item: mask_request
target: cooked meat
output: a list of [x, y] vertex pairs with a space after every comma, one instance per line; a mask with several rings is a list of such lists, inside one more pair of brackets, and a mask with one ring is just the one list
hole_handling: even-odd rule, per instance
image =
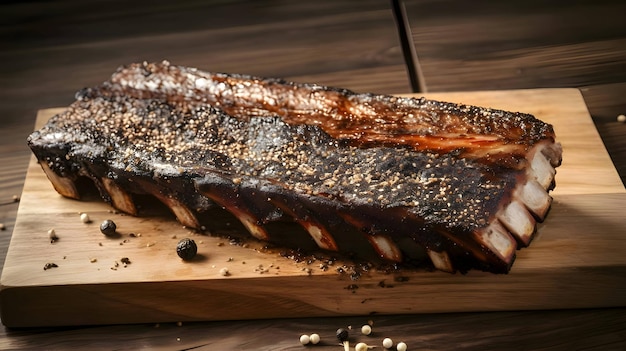
[[551, 126], [527, 114], [420, 99], [356, 93], [341, 89], [239, 75], [213, 74], [165, 63], [155, 64], [134, 64], [121, 68], [102, 85], [80, 91], [74, 103], [29, 137], [29, 145], [60, 195], [79, 199], [78, 178], [87, 177], [94, 181], [104, 199], [120, 210], [137, 216], [134, 195], [151, 194], [167, 205], [183, 225], [199, 229], [213, 222], [206, 214], [222, 208], [234, 215], [254, 237], [290, 247], [336, 251], [353, 257], [412, 263], [427, 261], [438, 269], [450, 272], [475, 268], [498, 273], [509, 272], [517, 249], [530, 243], [538, 221], [543, 220], [552, 202], [548, 192], [554, 185], [555, 167], [560, 164], [561, 150]]

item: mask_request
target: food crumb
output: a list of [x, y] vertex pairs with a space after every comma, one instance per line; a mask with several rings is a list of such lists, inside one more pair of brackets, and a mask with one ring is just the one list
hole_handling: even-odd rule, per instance
[[91, 223], [91, 220], [88, 214], [86, 213], [81, 213], [80, 216], [81, 221], [84, 223]]
[[622, 114], [621, 114], [617, 116], [617, 121], [621, 123], [625, 123], [626, 121], [626, 115]]
[[58, 266], [58, 265], [54, 263], [47, 263], [45, 264], [43, 269], [46, 270], [53, 268], [59, 267]]
[[220, 242], [216, 245], [219, 247], [224, 246], [224, 243], [222, 242]]
[[13, 195], [12, 198], [13, 202], [18, 202], [20, 201], [20, 197], [17, 195]]
[[225, 267], [221, 269], [220, 270], [220, 275], [223, 276], [229, 276], [230, 274], [229, 270], [227, 270], [229, 269]]
[[92, 258], [91, 257], [90, 262], [93, 263], [97, 262], [97, 258]]
[[155, 243], [154, 242], [150, 242], [146, 244], [147, 247], [151, 247], [155, 245]]
[[263, 274], [269, 272], [269, 268], [264, 267], [262, 264], [259, 264], [255, 269], [254, 271], [260, 274]]
[[120, 259], [120, 260], [124, 267], [125, 267], [130, 264], [131, 264], [131, 262], [128, 257], [124, 257]]
[[177, 326], [180, 327], [183, 325], [183, 322], [179, 321], [178, 323], [177, 321]]
[[48, 230], [48, 235], [51, 243], [55, 243], [59, 239], [56, 233], [55, 229], [52, 228]]
[[4, 224], [5, 223], [0, 223], [0, 230], [5, 230], [6, 228]]

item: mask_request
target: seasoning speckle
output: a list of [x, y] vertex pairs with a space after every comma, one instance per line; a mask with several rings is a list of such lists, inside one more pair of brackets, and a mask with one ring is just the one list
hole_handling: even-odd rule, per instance
[[364, 335], [370, 335], [372, 331], [372, 329], [370, 325], [368, 324], [361, 326], [361, 333]]
[[80, 219], [82, 222], [87, 224], [92, 222], [88, 214], [86, 213], [81, 213], [80, 215]]
[[104, 235], [108, 236], [112, 236], [116, 233], [117, 227], [115, 222], [109, 219], [108, 219], [104, 221], [103, 221], [100, 226], [100, 230]]
[[319, 343], [321, 339], [319, 334], [315, 333], [314, 333], [309, 336], [311, 344], [315, 344], [314, 345]]
[[47, 270], [53, 268], [57, 268], [58, 266], [57, 264], [53, 263], [46, 263], [44, 266], [43, 270]]
[[178, 242], [176, 247], [176, 251], [179, 257], [187, 261], [192, 259], [196, 256], [197, 252], [197, 246], [194, 240], [189, 238], [184, 238]]
[[407, 344], [403, 342], [399, 342], [396, 347], [397, 351], [406, 351], [407, 349]]
[[48, 235], [51, 243], [55, 243], [59, 239], [54, 228], [48, 230]]
[[382, 342], [382, 344], [384, 348], [389, 349], [393, 346], [393, 342], [391, 338], [384, 338]]

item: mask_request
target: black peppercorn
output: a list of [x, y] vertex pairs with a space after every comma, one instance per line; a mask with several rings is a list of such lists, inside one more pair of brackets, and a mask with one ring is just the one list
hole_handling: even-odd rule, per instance
[[117, 227], [114, 221], [107, 219], [107, 220], [103, 221], [101, 225], [100, 226], [100, 230], [104, 235], [109, 236], [113, 236], [116, 232]]
[[347, 341], [349, 337], [349, 333], [347, 329], [341, 328], [339, 328], [336, 332], [337, 339], [341, 342], [343, 342]]
[[190, 260], [194, 258], [197, 252], [197, 246], [194, 240], [186, 238], [179, 241], [177, 245], [176, 249], [178, 256], [184, 260]]

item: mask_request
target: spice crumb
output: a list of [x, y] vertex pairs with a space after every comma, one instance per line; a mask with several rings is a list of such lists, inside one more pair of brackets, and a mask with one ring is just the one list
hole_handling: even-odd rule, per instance
[[91, 223], [91, 220], [88, 214], [86, 213], [81, 213], [80, 216], [81, 221], [84, 223]]
[[58, 266], [58, 265], [54, 263], [47, 263], [45, 264], [43, 269], [46, 270], [53, 268], [59, 267]]
[[57, 235], [56, 234], [55, 230], [52, 228], [48, 230], [48, 235], [51, 243], [55, 243], [59, 239]]

